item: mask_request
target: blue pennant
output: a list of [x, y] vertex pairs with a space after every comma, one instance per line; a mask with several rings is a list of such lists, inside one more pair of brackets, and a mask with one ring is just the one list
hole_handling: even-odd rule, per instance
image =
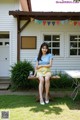
[[53, 27], [55, 24], [55, 22], [52, 22]]
[[48, 23], [49, 26], [51, 22], [50, 21], [46, 22]]

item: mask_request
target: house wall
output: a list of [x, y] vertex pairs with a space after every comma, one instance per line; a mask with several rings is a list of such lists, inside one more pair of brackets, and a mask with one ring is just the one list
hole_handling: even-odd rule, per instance
[[[61, 36], [61, 49], [60, 47], [61, 52], [61, 56], [54, 56], [53, 65], [52, 70], [55, 71], [61, 71], [69, 69], [79, 69], [80, 71], [80, 57], [73, 57], [69, 56], [69, 34], [80, 34], [80, 27], [78, 25], [76, 26], [68, 24], [62, 25], [53, 25], [55, 26], [49, 25], [51, 26], [45, 25], [44, 27], [41, 23], [40, 25], [36, 23], [32, 22], [22, 31], [21, 36], [37, 36], [37, 48], [35, 49], [21, 49], [20, 52], [20, 59], [21, 61], [26, 60], [32, 61], [33, 65], [35, 65], [35, 64], [34, 60], [38, 53], [40, 46], [43, 41], [43, 35], [46, 34], [60, 34]], [[17, 20], [13, 16], [9, 16], [9, 11], [12, 10], [16, 10], [20, 9], [20, 5], [18, 0], [0, 0], [0, 32], [3, 33], [1, 32], [5, 33], [5, 32], [10, 34], [9, 43], [10, 41], [10, 49], [9, 53], [10, 59], [10, 66], [17, 62]], [[23, 26], [24, 21], [21, 23]]]
[[10, 61], [10, 65], [14, 64], [17, 60], [17, 25], [16, 21], [17, 23], [16, 18], [15, 20], [13, 16], [9, 16], [9, 11], [11, 10], [15, 10], [19, 9], [19, 3], [18, 2], [20, 1], [16, 0], [0, 0], [0, 31], [1, 33], [5, 33], [8, 32], [10, 36], [9, 38], [10, 46], [9, 45], [10, 49], [9, 54], [10, 59], [9, 57]]
[[[53, 65], [52, 70], [55, 71], [61, 71], [68, 70], [79, 69], [80, 71], [80, 56], [76, 57], [77, 56], [73, 57], [69, 56], [69, 35], [72, 34], [80, 34], [80, 26], [77, 25], [75, 26], [71, 24], [67, 24], [69, 23], [62, 25], [63, 24], [57, 25], [49, 25], [51, 26], [45, 25], [45, 26], [41, 24], [35, 23], [34, 21], [32, 22], [22, 31], [21, 36], [37, 36], [37, 49], [21, 49], [20, 52], [20, 58], [22, 61], [26, 59], [27, 60], [32, 61], [33, 64], [35, 65], [35, 64], [34, 60], [38, 53], [40, 46], [43, 41], [43, 35], [46, 34], [60, 34], [61, 36], [61, 44], [60, 42], [61, 47], [60, 48], [61, 56], [54, 56]], [[23, 20], [22, 25], [24, 22]]]

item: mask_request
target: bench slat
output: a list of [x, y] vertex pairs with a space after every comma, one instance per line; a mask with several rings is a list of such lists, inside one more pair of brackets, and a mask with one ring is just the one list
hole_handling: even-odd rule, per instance
[[[33, 80], [39, 79], [37, 78], [39, 77], [32, 76], [28, 76], [28, 79]], [[57, 76], [53, 76], [52, 75], [51, 80], [56, 79], [60, 79], [60, 76], [56, 75]]]

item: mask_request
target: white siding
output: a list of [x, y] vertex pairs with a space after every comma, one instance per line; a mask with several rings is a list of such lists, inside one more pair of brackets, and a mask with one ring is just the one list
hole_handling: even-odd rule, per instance
[[[37, 55], [39, 51], [40, 46], [43, 41], [43, 35], [46, 34], [60, 34], [61, 36], [61, 49], [60, 47], [61, 56], [57, 57], [58, 56], [54, 56], [53, 65], [52, 69], [53, 71], [57, 70], [62, 71], [66, 69], [79, 69], [80, 71], [80, 56], [76, 57], [70, 57], [69, 54], [69, 44], [68, 37], [69, 39], [69, 34], [73, 34], [80, 33], [80, 26], [76, 26], [68, 24], [61, 25], [53, 25], [55, 26], [49, 25], [51, 26], [45, 25], [44, 27], [41, 23], [40, 25], [36, 23], [32, 22], [22, 31], [21, 36], [37, 36], [37, 48], [32, 50], [26, 49], [27, 50], [21, 49], [20, 52], [20, 58], [22, 61], [26, 59], [27, 60], [32, 61], [33, 64], [35, 64], [34, 60]], [[9, 32], [10, 36], [10, 54], [10, 65], [14, 64], [17, 60], [17, 23], [16, 18], [12, 17], [14, 16], [9, 16], [9, 11], [12, 10], [16, 10], [20, 9], [20, 5], [18, 0], [0, 0], [0, 32]], [[22, 26], [24, 22], [23, 20], [22, 24]]]
[[[37, 23], [32, 22], [22, 31], [21, 36], [37, 36], [37, 49], [33, 50], [35, 49], [31, 50], [32, 49], [28, 50], [30, 49], [23, 50], [25, 49], [21, 49], [21, 58], [20, 58], [22, 61], [26, 59], [27, 60], [32, 61], [33, 64], [35, 64], [34, 61], [34, 59], [37, 55], [39, 51], [40, 46], [43, 41], [43, 35], [46, 34], [60, 34], [61, 36], [61, 49], [60, 47], [61, 51], [59, 52], [61, 52], [61, 56], [57, 57], [59, 56], [54, 56], [53, 65], [52, 70], [55, 71], [61, 71], [69, 69], [79, 69], [80, 71], [80, 56], [76, 57], [70, 57], [69, 54], [69, 36], [71, 33], [74, 34], [80, 34], [80, 27], [78, 25], [76, 26], [68, 24], [61, 25], [60, 23], [60, 25], [56, 25], [52, 26], [53, 25], [47, 26], [49, 25], [42, 26], [44, 25], [40, 24]], [[22, 24], [24, 23], [23, 21]]]
[[9, 11], [12, 10], [18, 10], [19, 8], [19, 3], [18, 2], [20, 1], [16, 0], [0, 0], [0, 31], [3, 32], [1, 31], [5, 32], [3, 31], [8, 31], [10, 35], [10, 40], [9, 38], [10, 42], [10, 54], [9, 52], [10, 56], [10, 65], [14, 64], [17, 60], [17, 26], [16, 22], [17, 22], [15, 18], [14, 17], [9, 15]]

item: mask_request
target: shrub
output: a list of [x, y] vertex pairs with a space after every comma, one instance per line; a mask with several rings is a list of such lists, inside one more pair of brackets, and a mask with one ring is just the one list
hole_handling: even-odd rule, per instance
[[58, 74], [60, 77], [60, 79], [51, 81], [51, 88], [56, 88], [54, 87], [61, 88], [71, 88], [72, 84], [72, 80], [73, 82], [72, 78], [65, 74], [60, 73]]
[[29, 74], [29, 71], [34, 71], [34, 68], [32, 64], [30, 63], [32, 62], [27, 61], [23, 61], [22, 63], [21, 61], [17, 63], [13, 66], [11, 66], [11, 88], [12, 90], [16, 90], [20, 88], [21, 89], [30, 88], [30, 80], [27, 79]]

